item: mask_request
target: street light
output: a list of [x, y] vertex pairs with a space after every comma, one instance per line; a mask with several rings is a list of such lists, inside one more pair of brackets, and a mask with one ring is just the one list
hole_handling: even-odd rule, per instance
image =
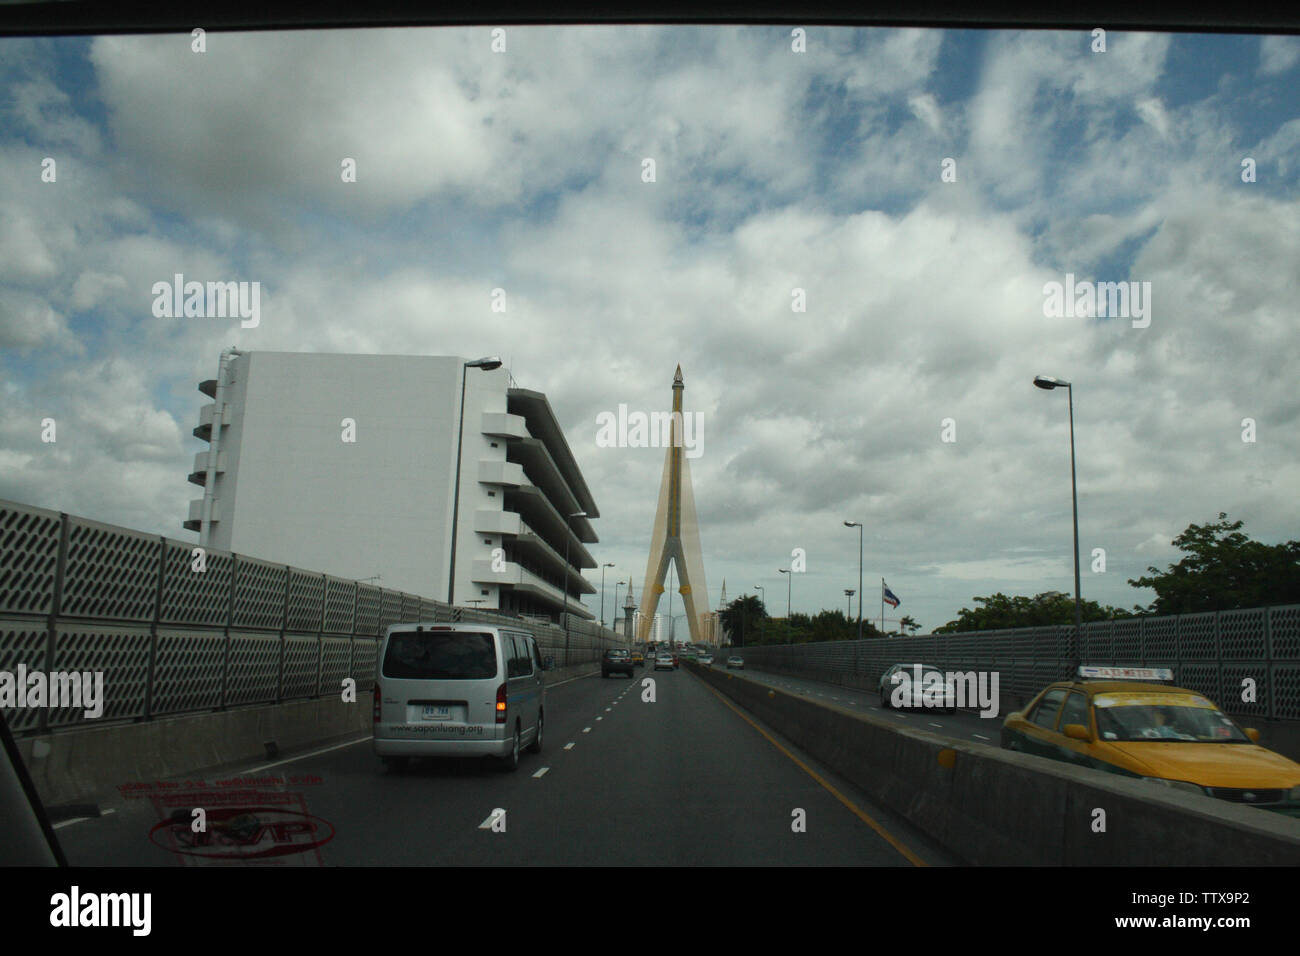
[[787, 623], [789, 623], [791, 615], [791, 600], [792, 578], [792, 569], [778, 569], [780, 573], [790, 575], [787, 579], [788, 585], [787, 616]]
[[601, 568], [601, 615], [600, 622], [602, 628], [604, 625], [604, 620], [603, 615], [604, 607], [605, 569], [609, 567], [614, 567], [614, 563], [604, 563]]
[[853, 589], [845, 589], [844, 592], [848, 598], [848, 606], [846, 616], [848, 620], [851, 620], [852, 614], [852, 596], [857, 592]]
[[451, 553], [449, 563], [448, 606], [454, 606], [454, 580], [457, 543], [459, 492], [464, 421], [464, 399], [466, 387], [467, 372], [468, 368], [478, 368], [486, 371], [498, 368], [503, 364], [499, 357], [491, 356], [464, 363], [462, 370], [462, 387], [460, 399], [460, 411], [457, 438], [457, 448], [453, 510], [453, 520], [451, 530]]
[[[761, 592], [761, 605], [765, 614], [766, 612], [765, 587], [761, 585], [755, 585], [755, 588]], [[760, 643], [764, 632], [764, 621], [762, 617], [760, 617]]]
[[863, 564], [863, 524], [846, 520], [842, 523], [847, 527], [858, 527], [860, 534], [859, 575], [859, 588], [857, 589], [859, 597], [858, 632], [858, 640], [862, 640], [862, 604], [861, 604]]
[[565, 625], [565, 657], [564, 666], [568, 666], [570, 662], [569, 654], [570, 646], [570, 638], [569, 619], [567, 609], [567, 599], [569, 568], [569, 539], [573, 534], [568, 522], [574, 518], [587, 518], [587, 512], [577, 512], [567, 515], [565, 522], [565, 557], [563, 573], [563, 587], [564, 609], [563, 613]]
[[618, 621], [617, 612], [619, 608], [618, 597], [618, 591], [623, 586], [623, 582], [619, 581], [616, 584], [615, 599], [611, 627], [615, 629]]
[[1045, 390], [1051, 390], [1064, 386], [1067, 390], [1070, 429], [1073, 524], [1075, 597], [1075, 643], [1076, 659], [1074, 663], [1078, 664], [1077, 654], [1080, 647], [1081, 635], [1081, 597], [1079, 556], [1077, 494], [1072, 401], [1072, 383], [1055, 378], [1044, 376], [1036, 376], [1032, 382], [1035, 386]]

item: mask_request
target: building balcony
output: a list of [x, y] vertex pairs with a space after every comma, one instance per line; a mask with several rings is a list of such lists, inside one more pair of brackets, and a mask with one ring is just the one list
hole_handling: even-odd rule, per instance
[[[199, 425], [191, 432], [194, 436], [210, 442], [212, 429], [216, 416], [215, 403], [210, 403], [200, 408]], [[230, 403], [223, 403], [220, 425], [224, 426], [230, 424]]]
[[516, 487], [528, 483], [523, 469], [520, 465], [507, 461], [492, 461], [480, 460], [478, 474], [478, 482], [487, 484]]

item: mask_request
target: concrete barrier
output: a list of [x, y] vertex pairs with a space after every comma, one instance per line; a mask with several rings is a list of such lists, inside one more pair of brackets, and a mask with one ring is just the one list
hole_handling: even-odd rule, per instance
[[[77, 727], [16, 741], [43, 802], [48, 806], [86, 801], [113, 791], [122, 784], [149, 782], [199, 773], [236, 764], [267, 761], [267, 743], [284, 755], [371, 732], [373, 693], [368, 689], [359, 692], [357, 703], [345, 704], [338, 698], [293, 701], [277, 705], [253, 706], [139, 722]], [[600, 673], [599, 664], [586, 663], [547, 671], [548, 684]]]
[[[1280, 815], [983, 745], [953, 740], [875, 717], [808, 700], [736, 675], [685, 662], [685, 668], [935, 839], [966, 863], [980, 865], [1294, 866], [1300, 863], [1300, 821]], [[1105, 831], [1094, 829], [1103, 818]]]

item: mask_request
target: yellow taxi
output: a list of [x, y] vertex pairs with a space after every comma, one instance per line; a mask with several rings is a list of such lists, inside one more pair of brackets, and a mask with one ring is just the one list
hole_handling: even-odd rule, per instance
[[631, 658], [633, 662], [634, 666], [641, 667], [639, 666], [644, 666], [645, 662], [644, 654], [638, 650], [633, 650], [631, 653]]
[[1082, 666], [1078, 668], [1078, 680], [1057, 682], [1044, 689], [1024, 710], [1007, 715], [1001, 733], [1002, 748], [1145, 780], [1165, 786], [1300, 817], [1300, 764], [1256, 744], [1260, 734], [1253, 728], [1242, 729], [1200, 693], [1155, 681], [1172, 681], [1172, 670], [1156, 668]]

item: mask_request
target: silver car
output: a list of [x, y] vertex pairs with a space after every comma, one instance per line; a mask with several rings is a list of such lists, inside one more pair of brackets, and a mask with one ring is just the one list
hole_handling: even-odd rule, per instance
[[956, 712], [956, 692], [953, 684], [947, 681], [943, 671], [932, 665], [899, 663], [889, 667], [879, 680], [880, 706], [885, 709], [894, 707], [911, 708], [940, 709], [950, 712]]
[[373, 750], [391, 770], [403, 768], [410, 757], [454, 757], [481, 756], [497, 758], [506, 770], [517, 769], [521, 748], [540, 753], [546, 714], [544, 666], [535, 638], [527, 630], [479, 624], [396, 624], [388, 628], [379, 651], [374, 691]]

